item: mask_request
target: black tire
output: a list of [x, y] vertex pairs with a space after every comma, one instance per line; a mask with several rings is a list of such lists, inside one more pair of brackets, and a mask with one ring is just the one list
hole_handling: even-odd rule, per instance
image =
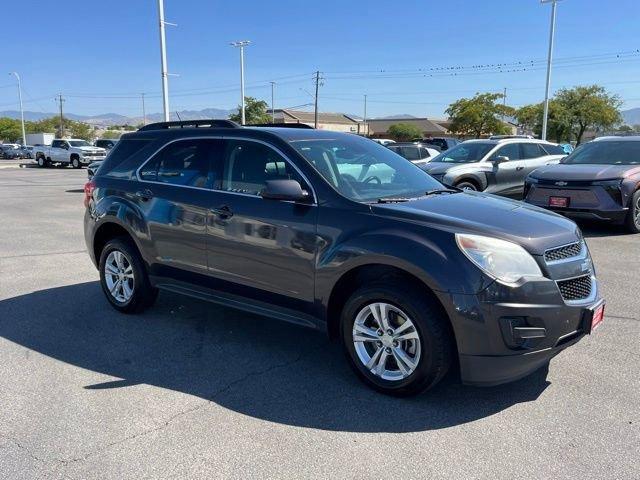
[[633, 195], [630, 201], [629, 210], [626, 217], [625, 221], [625, 225], [628, 231], [632, 233], [640, 233], [640, 189], [633, 194]]
[[[155, 301], [159, 291], [150, 284], [145, 264], [133, 242], [125, 237], [117, 237], [108, 241], [104, 247], [100, 255], [99, 269], [101, 286], [105, 295], [112, 306], [117, 310], [123, 313], [137, 313], [141, 312], [152, 305]], [[105, 272], [106, 264], [108, 256], [115, 251], [121, 252], [131, 266], [133, 271], [133, 292], [130, 298], [125, 301], [119, 301], [109, 292]]]
[[[398, 284], [376, 283], [364, 286], [355, 291], [345, 304], [341, 316], [341, 337], [345, 352], [351, 366], [360, 379], [369, 386], [383, 393], [396, 396], [408, 396], [430, 389], [443, 378], [451, 366], [454, 355], [453, 341], [448, 318], [436, 300], [431, 298], [422, 291], [407, 283]], [[359, 357], [353, 339], [353, 329], [358, 313], [368, 305], [376, 302], [383, 302], [400, 309], [411, 319], [419, 338], [421, 353], [416, 367], [405, 379], [387, 380], [373, 373]], [[391, 364], [397, 364], [395, 358]]]
[[49, 161], [43, 155], [39, 155], [41, 156], [38, 156], [37, 161], [40, 168], [48, 168], [50, 165]]
[[71, 160], [70, 163], [73, 168], [76, 169], [80, 169], [82, 165], [81, 164], [79, 158], [80, 157], [74, 156], [70, 158], [72, 159]]
[[480, 188], [474, 182], [466, 180], [464, 180], [455, 184], [456, 187], [465, 190], [465, 189], [475, 191], [480, 191]]

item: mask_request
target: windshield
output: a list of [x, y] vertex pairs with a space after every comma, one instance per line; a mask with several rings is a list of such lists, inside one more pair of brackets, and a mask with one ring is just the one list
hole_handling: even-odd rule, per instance
[[471, 163], [480, 161], [496, 144], [488, 142], [463, 142], [433, 158], [431, 162], [458, 163]]
[[90, 146], [92, 145], [88, 142], [83, 140], [71, 140], [67, 142], [73, 147], [83, 147]]
[[335, 188], [343, 195], [355, 201], [369, 202], [384, 198], [413, 198], [425, 195], [427, 191], [445, 188], [441, 184], [415, 165], [385, 147], [367, 139], [352, 134], [330, 139], [296, 140], [290, 144]]
[[562, 164], [592, 164], [615, 165], [631, 165], [640, 164], [640, 141], [597, 141], [582, 145], [566, 158], [562, 160]]

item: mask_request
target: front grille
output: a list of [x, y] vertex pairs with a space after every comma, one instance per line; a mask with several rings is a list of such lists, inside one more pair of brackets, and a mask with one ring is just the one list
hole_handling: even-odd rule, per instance
[[565, 301], [574, 301], [587, 299], [591, 295], [592, 287], [592, 280], [590, 275], [586, 275], [572, 279], [559, 281], [557, 283], [562, 296]]
[[582, 251], [582, 242], [577, 242], [571, 244], [551, 249], [545, 252], [544, 257], [546, 262], [552, 262], [578, 256]]

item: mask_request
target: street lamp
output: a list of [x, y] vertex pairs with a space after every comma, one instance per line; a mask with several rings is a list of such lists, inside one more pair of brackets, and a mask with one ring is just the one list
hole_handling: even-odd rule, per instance
[[16, 77], [18, 86], [19, 103], [20, 109], [21, 118], [22, 138], [22, 145], [26, 145], [26, 137], [25, 130], [24, 115], [22, 95], [21, 86], [21, 80], [19, 74], [16, 72], [10, 72], [9, 75], [13, 75]]
[[549, 43], [547, 66], [546, 81], [544, 105], [542, 130], [541, 134], [542, 140], [546, 140], [547, 136], [547, 129], [549, 105], [549, 99], [551, 75], [551, 70], [553, 50], [555, 30], [556, 16], [557, 0], [540, 0], [541, 4], [552, 3], [551, 19]]
[[244, 88], [245, 90], [244, 81], [244, 47], [249, 45], [251, 42], [247, 40], [231, 42], [230, 45], [234, 47], [239, 47], [240, 51], [240, 70], [241, 92], [241, 124], [245, 126], [245, 99]]

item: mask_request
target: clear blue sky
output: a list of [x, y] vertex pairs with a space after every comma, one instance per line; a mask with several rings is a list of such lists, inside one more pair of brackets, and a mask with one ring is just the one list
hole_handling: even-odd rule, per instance
[[[451, 101], [478, 91], [500, 91], [507, 86], [509, 104], [516, 106], [541, 100], [544, 92], [544, 62], [547, 50], [550, 8], [536, 0], [404, 0], [399, 2], [324, 0], [318, 2], [295, 0], [262, 1], [166, 0], [166, 20], [178, 23], [178, 28], [167, 27], [169, 70], [181, 76], [170, 78], [171, 109], [232, 108], [238, 104], [238, 51], [228, 45], [231, 40], [248, 39], [253, 42], [246, 52], [247, 94], [270, 101], [269, 79], [277, 80], [276, 107], [296, 106], [313, 100], [302, 89], [313, 91], [312, 72], [319, 69], [327, 79], [321, 89], [320, 110], [363, 114], [363, 94], [369, 94], [369, 117], [401, 113], [438, 118]], [[3, 46], [2, 67], [7, 72], [15, 70], [22, 75], [25, 92], [25, 110], [56, 111], [54, 95], [60, 91], [68, 97], [64, 108], [76, 114], [120, 113], [140, 116], [139, 98], [87, 98], [93, 96], [131, 96], [147, 92], [147, 112], [161, 111], [157, 14], [156, 0], [67, 1], [47, 2], [23, 0], [12, 3], [12, 14], [3, 21], [0, 37]], [[559, 3], [555, 56], [559, 62], [553, 73], [552, 87], [599, 83], [626, 100], [623, 108], [640, 107], [640, 36], [638, 32], [639, 0], [564, 0]], [[457, 76], [445, 76], [450, 70], [426, 77], [417, 69], [523, 62], [537, 61], [525, 71], [505, 72], [459, 69]], [[0, 77], [0, 110], [17, 108], [16, 93], [11, 76]], [[614, 53], [637, 52], [617, 59]], [[515, 65], [504, 68], [521, 70], [523, 66]]]

